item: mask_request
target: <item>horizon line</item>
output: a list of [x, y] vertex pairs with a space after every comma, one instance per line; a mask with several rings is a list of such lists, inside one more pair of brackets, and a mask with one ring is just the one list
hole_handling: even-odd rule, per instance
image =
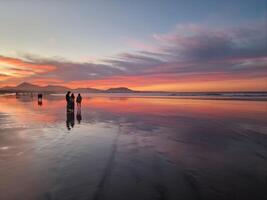
[[81, 87], [71, 88], [64, 85], [58, 84], [52, 84], [40, 85], [24, 81], [14, 86], [7, 85], [7, 86], [0, 87], [0, 89], [4, 89], [6, 87], [17, 87], [22, 84], [24, 83], [39, 87], [55, 86], [64, 87], [70, 90], [85, 89], [94, 89], [102, 91], [106, 91], [110, 89], [116, 89], [123, 88], [131, 90], [134, 92], [155, 92], [174, 93], [224, 93], [240, 93], [244, 92], [251, 93], [255, 93], [259, 92], [259, 93], [263, 92], [263, 93], [267, 92], [267, 90], [242, 90], [236, 91], [238, 90], [232, 91], [223, 90], [213, 91], [215, 90], [211, 91], [173, 91], [147, 90], [135, 90], [125, 86], [112, 87], [105, 89], [101, 89], [94, 87]]

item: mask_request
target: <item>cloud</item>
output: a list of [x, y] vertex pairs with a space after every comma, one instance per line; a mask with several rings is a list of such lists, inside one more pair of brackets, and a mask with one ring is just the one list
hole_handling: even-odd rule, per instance
[[267, 45], [266, 27], [262, 24], [249, 25], [245, 27], [223, 28], [204, 27], [192, 24], [177, 26], [173, 32], [165, 34], [155, 34], [150, 37], [154, 44], [144, 44], [134, 41], [140, 50], [133, 52], [125, 52], [106, 59], [101, 60], [97, 63], [85, 62], [74, 62], [61, 58], [47, 58], [31, 55], [23, 55], [22, 59], [0, 56], [0, 64], [6, 64], [11, 65], [5, 69], [8, 73], [28, 76], [29, 80], [33, 80], [43, 82], [68, 84], [69, 83], [80, 83], [83, 85], [87, 83], [106, 85], [113, 83], [113, 85], [123, 85], [130, 81], [131, 85], [168, 84], [168, 79], [171, 84], [182, 82], [199, 81], [233, 80], [263, 78], [267, 75]]
[[9, 78], [9, 76], [5, 74], [1, 74], [0, 72], [0, 81], [3, 81]]
[[[29, 62], [21, 59], [8, 57], [0, 55], [0, 65], [1, 73], [4, 74], [5, 74], [5, 76], [4, 80], [7, 80], [11, 78], [21, 78], [25, 77], [26, 78], [32, 76], [36, 74], [43, 74], [54, 70], [56, 67], [52, 65], [44, 64], [38, 64], [34, 62]], [[3, 78], [0, 79], [2, 82], [3, 80]]]
[[[31, 62], [25, 61], [22, 59], [8, 57], [2, 56], [0, 54], [0, 62], [1, 64], [5, 64], [13, 66], [11, 69], [14, 70], [21, 70], [25, 69], [26, 70], [30, 70], [34, 72], [39, 73], [50, 71], [53, 71], [55, 68], [55, 66], [49, 65], [45, 63], [43, 64], [38, 64], [34, 62]], [[17, 68], [14, 68], [15, 67]]]
[[[194, 71], [197, 72], [204, 72], [221, 71], [229, 73], [230, 72], [237, 72], [238, 68], [240, 72], [244, 69], [246, 70], [250, 67], [251, 71], [255, 70], [262, 69], [262, 62], [266, 64], [267, 50], [267, 46], [266, 27], [263, 25], [258, 25], [246, 27], [236, 28], [211, 29], [189, 25], [188, 28], [184, 27], [180, 28], [173, 33], [167, 35], [157, 36], [156, 39], [162, 41], [162, 51], [169, 56], [169, 63], [183, 63], [187, 65], [186, 69], [190, 72]], [[244, 63], [247, 63], [246, 67], [244, 67]], [[179, 67], [177, 72], [181, 72]], [[248, 63], [250, 60], [250, 66]]]
[[111, 59], [105, 61], [113, 65], [124, 69], [125, 73], [132, 75], [145, 74], [149, 75], [162, 73], [167, 74], [177, 74], [177, 79], [182, 76], [187, 76], [191, 74], [199, 74], [222, 73], [240, 77], [241, 74], [249, 74], [252, 76], [265, 76], [267, 73], [267, 45], [266, 27], [262, 24], [250, 25], [246, 27], [232, 28], [210, 28], [189, 24], [190, 25], [177, 26], [175, 32], [161, 35], [154, 34], [153, 37], [158, 46], [157, 50], [153, 51], [141, 51], [134, 53], [125, 53]]

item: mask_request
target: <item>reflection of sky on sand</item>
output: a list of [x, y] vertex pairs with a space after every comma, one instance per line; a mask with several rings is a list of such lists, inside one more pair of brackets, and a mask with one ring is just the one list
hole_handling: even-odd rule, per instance
[[0, 199], [15, 199], [21, 196], [25, 199], [154, 199], [162, 198], [202, 199], [235, 199], [236, 195], [243, 199], [261, 199], [266, 194], [265, 190], [267, 170], [267, 117], [266, 102], [246, 101], [200, 100], [151, 98], [114, 98], [102, 97], [84, 98], [82, 106], [80, 124], [75, 111], [74, 116], [74, 126], [69, 128], [66, 123], [68, 119], [64, 97], [46, 96], [43, 100], [43, 105], [39, 106], [37, 100], [24, 96], [18, 99], [12, 96], [0, 97]]
[[[97, 120], [93, 117], [98, 117], [99, 112], [109, 113], [112, 117], [117, 115], [122, 117], [137, 116], [155, 116], [165, 118], [183, 117], [216, 118], [244, 118], [260, 120], [266, 116], [266, 112], [267, 106], [266, 102], [242, 101], [207, 100], [174, 99], [142, 98], [117, 98], [95, 97], [93, 98], [85, 98], [82, 107], [85, 116], [90, 115], [90, 117], [86, 120]], [[29, 124], [42, 123], [40, 124], [59, 122], [65, 119], [65, 101], [63, 97], [59, 97], [49, 96], [44, 99], [42, 106], [39, 106], [37, 100], [27, 96], [23, 96], [19, 98], [14, 98], [12, 95], [7, 97], [1, 97], [0, 102], [0, 112], [6, 114], [18, 123], [22, 122], [25, 124]], [[97, 119], [101, 121], [101, 117]]]

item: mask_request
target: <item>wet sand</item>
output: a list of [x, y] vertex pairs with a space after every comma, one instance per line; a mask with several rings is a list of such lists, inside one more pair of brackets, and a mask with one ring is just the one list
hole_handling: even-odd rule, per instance
[[80, 115], [76, 113], [67, 115], [64, 97], [58, 96], [45, 96], [41, 106], [37, 104], [37, 99], [25, 96], [18, 98], [14, 96], [5, 96], [0, 98], [0, 199], [7, 200], [66, 200], [72, 199], [79, 200], [115, 199], [122, 200], [154, 200], [158, 199], [185, 200], [202, 199], [206, 200], [223, 199], [267, 199], [267, 101], [226, 100], [178, 99], [136, 97], [85, 97]]

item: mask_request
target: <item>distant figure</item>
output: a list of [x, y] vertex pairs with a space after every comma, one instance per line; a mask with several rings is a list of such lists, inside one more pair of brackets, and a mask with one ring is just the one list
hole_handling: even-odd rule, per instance
[[67, 111], [68, 112], [72, 111], [71, 110], [71, 100], [70, 93], [72, 92], [68, 91], [66, 95]]
[[[42, 100], [43, 95], [39, 93], [38, 96], [38, 100], [41, 99]], [[31, 94], [32, 96], [32, 93]]]
[[75, 102], [75, 97], [73, 93], [72, 92], [71, 97], [70, 99], [72, 112], [74, 112]]
[[79, 93], [76, 99], [77, 107], [77, 108], [81, 108], [82, 96], [79, 94], [81, 93]]
[[42, 106], [42, 99], [43, 95], [42, 94], [38, 94], [38, 105], [41, 106]]

